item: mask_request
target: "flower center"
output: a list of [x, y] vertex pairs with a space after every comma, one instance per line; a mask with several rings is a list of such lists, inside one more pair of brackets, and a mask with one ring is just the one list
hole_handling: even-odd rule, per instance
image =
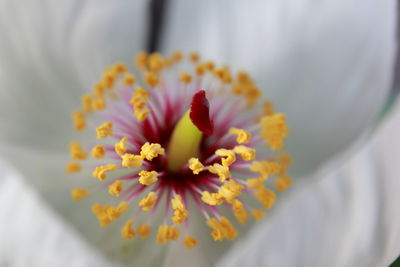
[[[275, 113], [270, 102], [259, 103], [261, 92], [247, 73], [240, 71], [234, 76], [227, 67], [217, 68], [212, 61], [201, 62], [198, 54], [194, 53], [185, 58], [178, 52], [167, 59], [157, 53], [152, 54], [140, 53], [135, 60], [138, 76], [133, 75], [124, 64], [118, 63], [108, 68], [91, 93], [82, 96], [82, 107], [72, 115], [75, 130], [82, 132], [88, 128], [93, 136], [94, 130], [90, 125], [96, 125], [96, 142], [80, 142], [74, 140], [70, 145], [71, 162], [67, 166], [67, 172], [84, 174], [98, 179], [99, 184], [92, 189], [76, 188], [72, 190], [72, 198], [77, 201], [89, 196], [94, 198], [101, 192], [107, 192], [117, 201], [116, 205], [96, 203], [91, 209], [101, 226], [107, 226], [117, 220], [124, 219], [125, 223], [121, 230], [121, 237], [131, 239], [138, 235], [145, 238], [152, 234], [152, 226], [161, 220], [155, 238], [156, 242], [165, 244], [169, 240], [177, 240], [181, 233], [186, 234], [182, 241], [189, 250], [198, 243], [191, 234], [189, 202], [204, 216], [207, 225], [211, 228], [211, 237], [217, 241], [235, 239], [237, 232], [233, 223], [222, 214], [231, 212], [238, 223], [242, 224], [249, 220], [249, 213], [257, 220], [263, 217], [265, 211], [271, 208], [275, 202], [277, 192], [285, 190], [292, 182], [287, 173], [291, 158], [281, 150], [288, 132], [284, 114]], [[140, 77], [144, 85], [139, 85], [136, 77]], [[247, 200], [253, 197], [257, 203]], [[188, 71], [181, 71], [185, 67]]]

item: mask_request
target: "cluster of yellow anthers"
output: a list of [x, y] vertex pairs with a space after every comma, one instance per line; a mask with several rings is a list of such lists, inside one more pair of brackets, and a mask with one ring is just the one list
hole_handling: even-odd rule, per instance
[[[235, 136], [236, 144], [231, 149], [221, 148], [215, 150], [213, 157], [221, 159], [210, 164], [203, 164], [207, 159], [200, 160], [196, 155], [187, 159], [186, 167], [191, 175], [199, 176], [206, 172], [216, 177], [219, 182], [218, 189], [212, 192], [203, 189], [198, 191], [202, 204], [214, 211], [217, 206], [224, 204], [230, 207], [237, 221], [242, 224], [248, 220], [248, 210], [257, 221], [264, 216], [264, 211], [245, 204], [240, 197], [244, 191], [250, 192], [264, 209], [271, 209], [276, 199], [275, 192], [264, 185], [270, 176], [277, 175], [273, 181], [278, 191], [284, 191], [293, 183], [287, 172], [290, 161], [290, 156], [282, 152], [279, 159], [257, 160], [251, 132], [237, 127], [232, 127], [226, 135]], [[166, 58], [157, 53], [149, 54], [143, 52], [138, 54], [135, 60], [136, 67], [141, 73], [146, 87], [136, 86], [136, 78], [123, 63], [118, 63], [107, 69], [99, 82], [95, 85], [91, 94], [85, 94], [82, 98], [82, 107], [71, 116], [76, 130], [81, 131], [87, 127], [87, 117], [98, 111], [105, 111], [110, 100], [119, 99], [115, 88], [119, 85], [127, 87], [135, 86], [129, 103], [133, 108], [133, 115], [138, 123], [144, 123], [152, 111], [148, 105], [151, 95], [149, 90], [153, 90], [163, 82], [162, 71], [172, 67], [184, 59], [183, 53], [177, 52]], [[86, 151], [76, 140], [70, 143], [70, 155], [73, 161], [67, 164], [67, 173], [79, 172], [82, 168], [79, 162], [87, 159], [90, 155], [96, 160], [104, 159], [110, 151], [119, 157], [119, 162], [100, 164], [93, 170], [92, 176], [102, 181], [106, 179], [109, 173], [122, 168], [133, 168], [139, 185], [147, 188], [158, 183], [163, 175], [158, 171], [148, 168], [146, 164], [158, 157], [165, 159], [169, 155], [159, 143], [143, 142], [136, 153], [131, 153], [132, 149], [129, 145], [134, 141], [113, 131], [113, 122], [107, 121], [96, 128], [97, 139], [117, 138], [118, 142], [114, 143], [111, 151], [108, 145], [97, 144]], [[183, 85], [188, 85], [209, 73], [223, 85], [227, 85], [233, 95], [242, 96], [249, 108], [259, 98], [260, 92], [248, 74], [239, 70], [235, 78], [227, 67], [217, 68], [212, 60], [201, 62], [198, 54], [192, 52], [187, 59], [194, 65], [194, 73], [180, 72], [178, 79]], [[282, 150], [288, 131], [284, 115], [275, 113], [271, 102], [265, 102], [263, 111], [254, 120], [260, 132], [258, 137], [273, 151]], [[183, 196], [173, 191], [170, 203], [173, 213], [171, 217], [172, 225], [159, 225], [156, 241], [163, 244], [179, 238], [180, 226], [188, 219], [188, 212]], [[211, 235], [215, 241], [232, 240], [238, 233], [228, 218], [212, 212], [215, 217], [211, 217], [206, 214], [207, 224], [212, 230]], [[127, 212], [130, 201], [121, 201], [117, 206], [95, 204], [91, 209], [102, 226], [107, 226]], [[134, 220], [127, 220], [121, 230], [122, 238], [132, 239], [136, 234], [144, 238], [150, 235], [152, 229], [146, 222], [134, 228]], [[147, 193], [137, 204], [142, 211], [151, 211], [159, 200], [160, 192], [156, 190]], [[125, 179], [118, 179], [107, 184], [109, 194], [119, 198], [124, 191]], [[258, 177], [244, 180], [237, 178], [235, 173], [236, 163], [251, 172], [258, 173]], [[88, 189], [76, 188], [72, 190], [72, 199], [79, 200], [91, 194]], [[187, 234], [182, 241], [186, 247], [191, 248], [197, 245], [197, 239]], [[169, 157], [168, 161], [175, 160]]]

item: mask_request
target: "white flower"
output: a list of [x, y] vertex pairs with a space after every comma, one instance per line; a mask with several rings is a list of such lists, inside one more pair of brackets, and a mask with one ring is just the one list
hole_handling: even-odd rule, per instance
[[[210, 58], [219, 60], [247, 70], [255, 76], [258, 83], [288, 116], [291, 134], [288, 147], [295, 159], [294, 176], [321, 177], [323, 173], [309, 174], [329, 159], [346, 149], [367, 130], [374, 126], [386, 100], [390, 88], [395, 50], [395, 2], [366, 0], [313, 2], [304, 0], [287, 2], [277, 1], [181, 1], [171, 2], [160, 49], [167, 52], [180, 48], [190, 51], [195, 50]], [[69, 117], [79, 96], [91, 86], [104, 67], [115, 61], [128, 60], [138, 51], [144, 49], [147, 30], [147, 0], [125, 2], [95, 1], [44, 1], [40, 3], [5, 1], [0, 5], [0, 30], [2, 37], [0, 44], [0, 152], [17, 167], [51, 205], [70, 222], [89, 240], [109, 256], [140, 264], [149, 263], [148, 259], [124, 254], [110, 255], [119, 244], [113, 228], [106, 232], [93, 226], [86, 207], [71, 205], [68, 191], [75, 182], [59, 173], [65, 161], [65, 146], [73, 134], [70, 128]], [[358, 246], [351, 246], [358, 235], [346, 228], [330, 223], [324, 213], [316, 214], [315, 220], [307, 221], [311, 216], [302, 216], [310, 230], [304, 242], [302, 228], [291, 225], [300, 215], [297, 207], [312, 208], [313, 200], [326, 192], [332, 194], [329, 203], [344, 213], [336, 214], [344, 221], [349, 220], [356, 231], [363, 222], [364, 210], [358, 208], [357, 199], [350, 198], [347, 191], [336, 190], [353, 170], [360, 172], [368, 160], [358, 160], [359, 155], [338, 174], [330, 174], [322, 181], [310, 179], [299, 182], [293, 194], [282, 200], [283, 204], [250, 234], [242, 253], [233, 250], [221, 264], [248, 261], [247, 256], [280, 266], [291, 266], [289, 259], [307, 266], [333, 263], [328, 258], [345, 254], [337, 264], [347, 266], [374, 249], [380, 233], [373, 229], [381, 229], [386, 221], [366, 230], [371, 236], [370, 243], [357, 255]], [[320, 244], [341, 245], [335, 237], [350, 233], [356, 235], [344, 249], [335, 254]], [[205, 265], [221, 258], [220, 248], [185, 254], [192, 256], [197, 253]], [[152, 265], [161, 258], [163, 248], [143, 242], [143, 247], [135, 250], [138, 254], [151, 251]], [[354, 179], [348, 187], [357, 186], [362, 201], [371, 188], [367, 182]], [[368, 262], [388, 263], [395, 256], [388, 250]], [[336, 229], [335, 236], [326, 238], [311, 232], [319, 226], [323, 229]], [[383, 186], [370, 194], [377, 198], [394, 190], [389, 186]], [[273, 239], [263, 251], [258, 250], [261, 236]], [[286, 240], [299, 242], [297, 247], [278, 245]], [[285, 239], [272, 235], [276, 229], [286, 233]], [[340, 202], [339, 197], [355, 201], [353, 206]], [[388, 208], [383, 216], [392, 216], [396, 210]], [[359, 154], [366, 154], [377, 145], [373, 144]], [[379, 165], [384, 170], [391, 170], [392, 165]], [[313, 248], [301, 253], [307, 243]], [[383, 177], [391, 184], [391, 173]], [[360, 217], [351, 216], [352, 212], [360, 212]], [[321, 261], [314, 260], [316, 254], [321, 255]], [[366, 172], [372, 183], [375, 177]], [[299, 254], [304, 257], [304, 262], [295, 256]], [[395, 241], [388, 241], [389, 245], [397, 246]], [[338, 170], [337, 164], [329, 169]]]

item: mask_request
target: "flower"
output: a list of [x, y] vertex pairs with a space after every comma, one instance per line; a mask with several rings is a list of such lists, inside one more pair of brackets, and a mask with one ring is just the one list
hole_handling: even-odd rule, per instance
[[[296, 160], [290, 170], [297, 174], [303, 173], [306, 185], [311, 172], [334, 156], [344, 152], [365, 130], [374, 126], [389, 90], [395, 49], [395, 1], [329, 1], [316, 5], [303, 0], [296, 4], [272, 0], [263, 2], [245, 3], [234, 1], [229, 3], [174, 1], [170, 7], [160, 49], [166, 53], [177, 47], [199, 51], [204, 55], [230, 64], [234, 70], [238, 65], [248, 70], [262, 88], [268, 88], [270, 96], [279, 110], [285, 110], [291, 131], [287, 146]], [[102, 67], [115, 61], [129, 59], [132, 53], [143, 49], [147, 30], [147, 1], [122, 1], [117, 3], [106, 1], [57, 1], [27, 2], [23, 4], [8, 0], [0, 9], [0, 30], [2, 34], [0, 76], [0, 121], [2, 128], [0, 132], [0, 152], [16, 166], [50, 204], [87, 239], [107, 256], [143, 266], [147, 264], [161, 265], [158, 247], [146, 242], [126, 247], [114, 240], [116, 230], [111, 228], [98, 230], [85, 215], [89, 209], [83, 205], [71, 205], [65, 189], [84, 181], [78, 177], [66, 177], [59, 173], [64, 159], [64, 148], [73, 135], [66, 122], [81, 90], [91, 87]], [[195, 253], [207, 263], [219, 261], [226, 244], [210, 251], [202, 240], [196, 249], [183, 255], [190, 257]], [[311, 229], [321, 224], [328, 229], [336, 226], [326, 223], [322, 214], [310, 222]], [[303, 253], [305, 258], [314, 259], [316, 254], [324, 255], [323, 246], [316, 246], [312, 253]], [[340, 205], [341, 213], [334, 217], [347, 218], [349, 205]], [[380, 188], [372, 196], [385, 195], [387, 188]], [[283, 221], [293, 221], [293, 213], [283, 215]], [[151, 259], [136, 256], [151, 250]], [[361, 257], [350, 250], [345, 259]], [[378, 222], [376, 229], [380, 229], [391, 220]], [[296, 201], [307, 205], [309, 198], [302, 197]], [[289, 248], [286, 258], [295, 258]], [[367, 250], [362, 250], [361, 256], [370, 255]], [[270, 242], [272, 251], [278, 243]], [[376, 239], [371, 237], [370, 243], [377, 244]], [[354, 228], [360, 229], [356, 219]], [[300, 230], [295, 228], [292, 237]], [[122, 252], [111, 252], [111, 248]]]
[[[140, 83], [134, 74], [130, 73], [126, 65], [118, 62], [107, 69], [90, 94], [86, 93], [81, 98], [81, 108], [73, 113], [72, 118], [75, 130], [96, 136], [98, 141], [81, 143], [73, 141], [69, 145], [71, 161], [67, 165], [66, 171], [71, 174], [87, 170], [101, 182], [100, 188], [117, 199], [119, 204], [115, 206], [96, 203], [91, 207], [101, 226], [106, 226], [123, 217], [128, 219], [121, 229], [121, 237], [132, 240], [137, 234], [145, 239], [156, 226], [153, 218], [155, 214], [166, 219], [157, 229], [156, 242], [166, 244], [168, 240], [177, 240], [184, 231], [186, 236], [181, 240], [189, 250], [199, 242], [190, 233], [190, 201], [201, 212], [207, 225], [212, 229], [211, 236], [215, 241], [232, 240], [238, 235], [234, 225], [223, 213], [230, 212], [240, 224], [246, 223], [251, 213], [257, 221], [264, 216], [264, 209], [271, 209], [275, 202], [277, 191], [285, 191], [293, 182], [286, 172], [291, 160], [288, 154], [274, 155], [283, 148], [288, 131], [284, 114], [276, 113], [269, 101], [262, 103], [260, 99], [261, 92], [247, 73], [240, 71], [235, 75], [226, 67], [221, 67], [210, 61], [201, 61], [198, 53], [191, 53], [187, 56], [177, 51], [167, 58], [157, 53], [149, 54], [142, 52], [136, 56], [135, 63], [144, 84]], [[71, 195], [74, 200], [79, 201], [93, 193], [95, 199], [99, 185], [90, 190], [78, 187], [72, 190]], [[252, 204], [247, 197], [252, 197], [260, 203]], [[143, 221], [136, 227], [132, 226], [138, 221]], [[267, 179], [271, 188], [265, 186]], [[98, 124], [97, 128], [89, 127]]]

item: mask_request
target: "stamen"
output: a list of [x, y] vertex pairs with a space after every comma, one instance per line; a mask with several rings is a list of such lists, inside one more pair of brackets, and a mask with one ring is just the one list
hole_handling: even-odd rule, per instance
[[223, 182], [227, 179], [231, 177], [231, 175], [229, 171], [229, 168], [220, 164], [216, 163], [214, 164], [208, 168], [209, 172], [210, 172], [219, 176], [221, 182]]
[[105, 138], [108, 136], [111, 136], [113, 132], [112, 131], [112, 126], [113, 126], [111, 122], [105, 122], [97, 128], [96, 127], [97, 137], [98, 139]]
[[204, 165], [200, 162], [198, 158], [190, 158], [188, 164], [189, 162], [189, 169], [190, 169], [194, 172], [192, 173], [196, 175], [198, 174], [204, 169]]
[[75, 173], [80, 171], [81, 169], [81, 165], [77, 163], [71, 162], [72, 163], [68, 163], [66, 168], [66, 172], [69, 173]]
[[125, 142], [127, 141], [127, 137], [123, 137], [119, 142], [115, 144], [115, 150], [118, 155], [121, 155], [127, 151], [127, 148], [125, 146]]
[[120, 180], [118, 180], [116, 181], [110, 185], [109, 186], [109, 194], [115, 196], [119, 196], [122, 191], [123, 190], [122, 185], [124, 182]]
[[71, 198], [76, 201], [79, 201], [89, 195], [89, 191], [85, 189], [79, 188], [74, 188], [71, 192]]
[[142, 146], [140, 154], [144, 158], [145, 158], [150, 161], [152, 160], [160, 155], [164, 155], [165, 151], [161, 146], [162, 145], [155, 143], [154, 145], [153, 143], [151, 144], [147, 142]]
[[143, 211], [147, 211], [151, 209], [154, 205], [157, 199], [157, 194], [156, 196], [155, 192], [150, 192], [148, 195], [139, 202], [139, 206], [143, 208], [142, 209]]
[[132, 229], [133, 222], [132, 220], [128, 220], [124, 226], [121, 230], [121, 236], [126, 239], [132, 239], [135, 235], [136, 234], [133, 228]]
[[197, 245], [197, 241], [194, 237], [190, 236], [186, 236], [183, 241], [186, 248], [191, 249]]
[[158, 180], [157, 175], [159, 174], [155, 171], [149, 171], [143, 170], [139, 173], [140, 179], [139, 177], [139, 182], [144, 185], [148, 186], [154, 183]]
[[105, 164], [107, 165], [97, 166], [93, 172], [93, 177], [97, 178], [102, 181], [107, 178], [106, 173], [107, 172], [108, 172], [116, 170], [118, 168], [117, 165], [113, 164]]
[[182, 201], [182, 197], [181, 196], [177, 194], [171, 201], [172, 207], [174, 211], [174, 216], [172, 217], [172, 221], [178, 224], [182, 224], [184, 222], [188, 215], [188, 211], [185, 208]]
[[229, 131], [230, 134], [233, 134], [237, 136], [237, 138], [236, 140], [239, 144], [248, 143], [250, 142], [251, 134], [251, 133], [242, 129], [235, 128], [231, 128]]
[[143, 158], [142, 156], [126, 153], [121, 156], [122, 160], [122, 166], [128, 168], [137, 167], [141, 167], [142, 165]]
[[104, 146], [100, 145], [97, 145], [93, 147], [91, 153], [93, 157], [97, 159], [102, 158], [105, 156], [105, 150]]
[[267, 145], [271, 147], [271, 149], [275, 150], [283, 148], [283, 139], [287, 136], [288, 132], [288, 128], [285, 122], [285, 116], [282, 114], [273, 114], [275, 115], [265, 116], [261, 119], [260, 125], [261, 123], [261, 137], [265, 140]]

